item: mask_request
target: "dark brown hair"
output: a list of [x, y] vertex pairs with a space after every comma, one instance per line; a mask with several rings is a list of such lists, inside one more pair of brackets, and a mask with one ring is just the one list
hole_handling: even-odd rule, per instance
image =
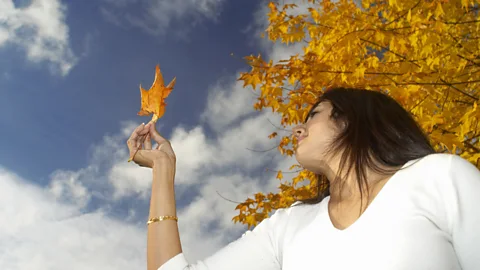
[[[379, 173], [392, 173], [392, 169], [383, 168], [399, 168], [409, 161], [424, 157], [435, 152], [427, 137], [409, 112], [404, 109], [401, 105], [388, 95], [377, 91], [347, 88], [333, 88], [326, 91], [311, 109], [305, 122], [319, 103], [327, 101], [332, 104], [331, 118], [338, 123], [343, 122], [345, 126], [333, 141], [329, 148], [329, 152], [343, 151], [340, 161], [340, 168], [346, 170], [344, 175], [349, 175], [353, 170], [356, 176], [362, 199], [364, 184], [368, 191], [366, 175], [367, 167]], [[317, 175], [317, 181], [318, 192], [316, 197], [300, 201], [309, 204], [320, 203], [324, 198], [330, 195], [328, 179], [321, 175]]]

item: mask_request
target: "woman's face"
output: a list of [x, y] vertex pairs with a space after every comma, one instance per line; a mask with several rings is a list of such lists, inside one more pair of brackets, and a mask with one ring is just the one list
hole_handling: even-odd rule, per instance
[[293, 132], [297, 139], [297, 147], [295, 153], [297, 161], [306, 169], [315, 173], [323, 173], [324, 169], [327, 164], [327, 148], [339, 132], [338, 126], [331, 117], [332, 106], [330, 102], [324, 101], [317, 105], [317, 107], [312, 110], [305, 124], [300, 125], [294, 128]]

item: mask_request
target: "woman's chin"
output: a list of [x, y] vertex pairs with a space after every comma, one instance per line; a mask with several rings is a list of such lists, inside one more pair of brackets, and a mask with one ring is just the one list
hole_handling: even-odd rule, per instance
[[306, 146], [304, 145], [297, 145], [296, 149], [295, 150], [295, 156], [298, 162], [302, 162], [300, 161], [303, 160], [307, 159], [308, 153], [309, 152]]
[[312, 160], [311, 160], [304, 155], [302, 155], [302, 153], [297, 151], [295, 154], [295, 157], [298, 163], [304, 168], [308, 170], [310, 170], [312, 164]]
[[298, 163], [305, 169], [314, 173], [319, 174], [323, 171], [322, 166], [323, 162], [320, 160], [311, 157], [305, 153], [299, 151], [295, 153], [295, 157]]

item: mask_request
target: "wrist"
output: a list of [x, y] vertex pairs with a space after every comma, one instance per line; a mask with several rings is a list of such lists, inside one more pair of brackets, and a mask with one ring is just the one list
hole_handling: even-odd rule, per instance
[[156, 160], [158, 161], [153, 161], [152, 167], [154, 178], [154, 179], [159, 178], [161, 178], [166, 180], [170, 180], [173, 182], [175, 174], [175, 165], [170, 165], [171, 161], [163, 160]]
[[154, 165], [155, 166], [160, 167], [165, 165], [166, 166], [174, 167], [176, 163], [176, 159], [169, 156], [165, 154], [166, 155], [161, 155], [156, 157], [153, 159], [152, 160], [152, 169]]
[[152, 161], [152, 169], [159, 169], [173, 171], [175, 170], [175, 162], [167, 158], [162, 158], [160, 159], [156, 159]]

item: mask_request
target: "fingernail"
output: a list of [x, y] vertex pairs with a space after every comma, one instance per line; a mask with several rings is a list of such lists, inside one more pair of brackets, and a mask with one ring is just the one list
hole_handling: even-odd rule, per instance
[[145, 125], [145, 123], [142, 123], [142, 125]]

